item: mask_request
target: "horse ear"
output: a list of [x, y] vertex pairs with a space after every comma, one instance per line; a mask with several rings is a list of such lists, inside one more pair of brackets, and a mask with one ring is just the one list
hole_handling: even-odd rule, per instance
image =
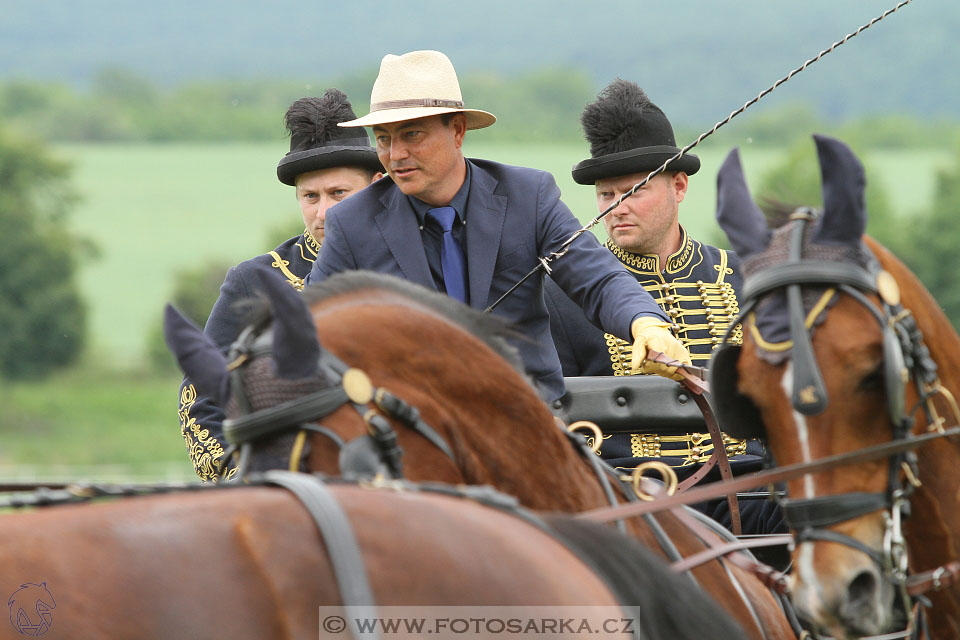
[[263, 288], [270, 301], [273, 320], [273, 355], [278, 375], [283, 378], [294, 379], [315, 375], [318, 369], [320, 352], [320, 346], [311, 314], [301, 295], [286, 282], [272, 275], [263, 279]]
[[223, 407], [229, 397], [229, 377], [227, 373], [227, 361], [217, 345], [192, 322], [171, 305], [167, 304], [165, 308], [164, 327], [164, 336], [168, 347], [176, 358], [181, 369], [192, 381], [200, 394], [209, 398], [218, 406]]
[[743, 258], [763, 251], [769, 244], [771, 233], [767, 225], [765, 216], [754, 201], [749, 191], [740, 161], [738, 149], [734, 148], [727, 156], [718, 172], [717, 183], [717, 220], [727, 236], [735, 252]]
[[821, 221], [814, 234], [813, 241], [840, 244], [858, 244], [866, 228], [866, 213], [864, 195], [866, 182], [864, 167], [848, 146], [833, 138], [814, 134], [820, 166], [824, 212]]

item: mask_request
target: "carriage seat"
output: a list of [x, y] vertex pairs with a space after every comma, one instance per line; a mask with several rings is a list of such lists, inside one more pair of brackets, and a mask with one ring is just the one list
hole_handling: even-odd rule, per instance
[[[582, 420], [596, 423], [603, 435], [600, 455], [616, 466], [631, 466], [625, 462], [631, 458], [656, 458], [676, 468], [692, 467], [709, 459], [713, 446], [704, 419], [690, 392], [676, 382], [657, 375], [626, 376], [565, 377], [566, 394], [552, 404], [553, 413], [569, 424]], [[747, 442], [724, 435], [728, 455], [735, 456], [747, 453]]]

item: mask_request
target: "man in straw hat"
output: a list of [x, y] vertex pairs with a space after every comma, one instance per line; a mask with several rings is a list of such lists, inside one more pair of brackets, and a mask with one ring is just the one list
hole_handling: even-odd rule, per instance
[[[307, 281], [318, 281], [342, 270], [366, 269], [389, 273], [443, 292], [480, 310], [488, 307], [538, 264], [539, 257], [552, 253], [581, 226], [559, 198], [559, 190], [549, 173], [477, 159], [465, 159], [461, 149], [467, 130], [488, 127], [497, 119], [489, 112], [465, 108], [454, 66], [444, 54], [434, 51], [416, 51], [399, 56], [385, 55], [372, 91], [370, 114], [340, 125], [373, 127], [378, 155], [391, 180], [383, 180], [329, 211], [326, 241]], [[670, 377], [676, 369], [643, 360], [648, 347], [688, 363], [688, 353], [669, 331], [666, 315], [589, 233], [572, 244], [567, 254], [551, 264], [554, 280], [582, 306], [589, 319], [616, 335], [635, 340], [636, 368]], [[510, 321], [529, 339], [515, 343], [524, 361], [547, 399], [556, 399], [564, 393], [560, 364], [550, 336], [548, 315], [543, 301], [543, 273], [525, 282], [493, 310]]]
[[[324, 240], [326, 212], [334, 204], [359, 191], [382, 176], [382, 167], [364, 129], [360, 127], [339, 128], [338, 123], [356, 117], [346, 96], [338, 89], [328, 89], [322, 97], [303, 98], [294, 102], [285, 114], [285, 124], [290, 136], [290, 150], [277, 165], [277, 178], [284, 184], [294, 187], [305, 226], [303, 233], [288, 240], [272, 251], [242, 262], [229, 270], [204, 330], [224, 351], [230, 346], [246, 323], [246, 318], [236, 308], [236, 302], [252, 297], [261, 286], [258, 280], [264, 271], [256, 265], [269, 266], [275, 275], [300, 291]], [[185, 377], [180, 389], [179, 413], [182, 433], [198, 475], [205, 480], [213, 480], [221, 469], [223, 451], [222, 432], [223, 411], [207, 398], [199, 397], [191, 381]]]
[[[738, 311], [737, 291], [742, 283], [740, 260], [734, 253], [704, 244], [690, 237], [679, 221], [679, 207], [686, 194], [690, 177], [700, 169], [699, 157], [685, 153], [602, 219], [609, 237], [604, 245], [645, 290], [649, 291], [670, 319], [670, 331], [686, 346], [695, 365], [706, 365]], [[637, 84], [617, 78], [582, 113], [581, 122], [592, 156], [574, 166], [572, 174], [578, 184], [595, 186], [598, 210], [604, 210], [679, 151], [670, 121]], [[590, 376], [631, 375], [630, 344], [596, 328], [556, 283], [547, 278], [544, 296], [550, 313], [551, 329], [565, 376]], [[682, 478], [694, 473], [709, 456], [714, 447], [699, 434], [656, 432], [657, 425], [638, 425], [639, 434], [616, 433], [603, 439], [600, 455], [615, 467], [629, 469], [655, 458], [674, 466]], [[757, 441], [747, 442], [724, 436], [735, 474], [761, 469], [763, 448]], [[742, 510], [744, 530], [756, 533], [781, 527], [780, 512], [768, 501], [753, 501]], [[724, 499], [703, 508], [720, 520], [729, 523], [729, 513]], [[738, 342], [742, 335], [738, 329], [732, 337]]]

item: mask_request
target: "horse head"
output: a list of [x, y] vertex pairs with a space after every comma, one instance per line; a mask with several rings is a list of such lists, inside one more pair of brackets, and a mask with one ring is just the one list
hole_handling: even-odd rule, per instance
[[[770, 453], [777, 464], [803, 463], [908, 436], [913, 422], [903, 408], [917, 402], [917, 391], [906, 387], [908, 371], [922, 377], [929, 374], [929, 360], [911, 320], [900, 305], [897, 281], [883, 268], [865, 242], [864, 170], [850, 149], [836, 140], [814, 135], [821, 171], [824, 210], [796, 209], [784, 225], [771, 232], [762, 213], [749, 195], [736, 149], [727, 157], [718, 175], [718, 220], [736, 251], [744, 258], [745, 284], [742, 294], [742, 347], [728, 344], [715, 356], [710, 377], [723, 428], [738, 437], [766, 437]], [[795, 537], [793, 600], [804, 618], [838, 633], [876, 634], [895, 624], [890, 609], [907, 565], [900, 525], [910, 490], [903, 477], [915, 468], [913, 457], [901, 455], [808, 475], [789, 483], [783, 511]]]
[[[370, 443], [361, 413], [339, 410], [372, 402], [372, 386], [362, 371], [350, 369], [321, 346], [310, 312], [297, 292], [265, 269], [260, 275], [258, 290], [266, 297], [252, 303], [255, 319], [237, 338], [226, 357], [200, 329], [168, 304], [165, 320], [165, 336], [183, 371], [194, 380], [199, 392], [225, 408], [224, 436], [231, 445], [230, 464], [225, 459], [224, 470], [231, 468], [230, 474], [282, 468], [338, 473], [341, 467], [356, 475], [400, 475], [399, 461], [389, 459]], [[326, 455], [310, 464], [311, 442], [306, 433], [317, 433], [337, 444], [337, 456]], [[336, 432], [323, 424], [325, 420], [336, 421]]]
[[551, 470], [565, 458], [570, 465], [583, 466], [555, 424], [552, 415], [524, 373], [517, 351], [507, 340], [517, 335], [499, 318], [473, 310], [447, 297], [388, 275], [349, 271], [308, 287], [301, 294], [267, 272], [260, 278], [268, 303], [261, 307], [258, 319], [245, 329], [225, 357], [209, 338], [172, 308], [167, 309], [166, 332], [168, 343], [199, 391], [225, 408], [224, 437], [249, 454], [239, 456], [244, 471], [281, 467], [339, 475], [377, 475], [459, 483], [494, 484], [530, 503], [550, 509], [567, 500], [574, 511], [579, 490], [563, 494], [559, 501], [542, 490], [542, 479], [530, 473], [531, 459]]

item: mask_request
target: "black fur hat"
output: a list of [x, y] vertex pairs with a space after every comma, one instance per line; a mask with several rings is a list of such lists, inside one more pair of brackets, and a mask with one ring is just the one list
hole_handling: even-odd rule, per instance
[[277, 168], [277, 176], [282, 183], [294, 186], [297, 175], [316, 170], [341, 166], [355, 166], [376, 171], [383, 171], [375, 150], [370, 144], [364, 127], [338, 127], [337, 123], [357, 119], [345, 94], [339, 90], [331, 88], [326, 91], [322, 98], [313, 97], [299, 99], [290, 106], [285, 115], [285, 124], [290, 136], [290, 150], [280, 161]]
[[[681, 150], [676, 145], [672, 126], [665, 115], [646, 95], [638, 85], [618, 78], [605, 88], [594, 102], [588, 104], [581, 115], [581, 123], [587, 140], [590, 144], [591, 158], [580, 162], [572, 170], [573, 179], [579, 184], [592, 185], [599, 179], [652, 171]], [[698, 156], [685, 154], [668, 165], [669, 171], [682, 171], [690, 175], [699, 171], [700, 163]]]

